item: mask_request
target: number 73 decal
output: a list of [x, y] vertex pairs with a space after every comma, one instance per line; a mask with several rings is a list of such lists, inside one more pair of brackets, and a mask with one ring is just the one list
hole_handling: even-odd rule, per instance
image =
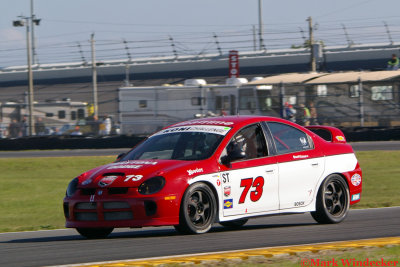
[[264, 180], [263, 176], [259, 176], [254, 179], [252, 178], [246, 178], [241, 180], [240, 187], [244, 187], [244, 188], [241, 195], [239, 200], [239, 204], [241, 204], [245, 202], [247, 194], [251, 188], [254, 188], [254, 190], [250, 192], [250, 200], [254, 202], [258, 201], [261, 197], [263, 192]]

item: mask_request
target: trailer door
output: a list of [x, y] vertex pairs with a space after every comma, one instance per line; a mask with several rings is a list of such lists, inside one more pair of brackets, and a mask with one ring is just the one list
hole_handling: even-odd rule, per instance
[[223, 95], [217, 95], [216, 98], [216, 111], [218, 114], [225, 115], [233, 115], [237, 114], [236, 95], [232, 94], [227, 94]]

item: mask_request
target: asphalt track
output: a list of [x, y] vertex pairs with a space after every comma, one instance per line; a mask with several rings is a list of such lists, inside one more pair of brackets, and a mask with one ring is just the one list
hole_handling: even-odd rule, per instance
[[217, 225], [208, 233], [200, 235], [180, 235], [171, 227], [166, 227], [135, 229], [124, 228], [114, 232], [107, 239], [89, 240], [82, 238], [73, 229], [47, 231], [8, 233], [0, 234], [0, 266], [46, 266], [143, 258], [165, 256], [222, 251], [315, 243], [385, 237], [400, 236], [400, 207], [375, 209], [351, 210], [347, 219], [340, 224], [328, 225], [318, 225], [309, 214], [278, 216], [257, 218], [251, 220], [239, 230], [230, 230]]
[[[0, 158], [39, 157], [57, 157], [80, 156], [115, 156], [115, 157], [121, 153], [127, 152], [130, 148], [119, 148], [117, 149], [85, 149], [63, 150], [37, 150], [15, 151], [0, 151]], [[384, 150], [400, 150], [400, 141], [378, 141], [376, 142], [358, 142], [350, 143], [353, 147], [355, 151], [361, 151]]]
[[[81, 237], [73, 229], [47, 231], [8, 233], [0, 234], [0, 266], [46, 266], [131, 259], [221, 251], [304, 244], [383, 237], [400, 236], [400, 207], [362, 210], [351, 210], [348, 217], [343, 223], [336, 225], [317, 225], [309, 214], [267, 217], [252, 219], [241, 230], [229, 230], [217, 225], [209, 233], [202, 235], [178, 235], [172, 227], [166, 227], [135, 229], [119, 229], [114, 231], [108, 239], [98, 240], [87, 240]], [[0, 152], [0, 158], [23, 157], [97, 156], [115, 156], [128, 150], [129, 148], [120, 149], [97, 149], [24, 151]], [[355, 151], [390, 150], [400, 150], [400, 141], [389, 141], [387, 142], [363, 142], [351, 143]]]

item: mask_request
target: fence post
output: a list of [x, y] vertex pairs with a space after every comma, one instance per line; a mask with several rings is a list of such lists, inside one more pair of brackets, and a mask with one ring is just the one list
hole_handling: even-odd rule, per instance
[[280, 112], [281, 118], [284, 118], [285, 117], [284, 110], [285, 106], [284, 108], [284, 103], [285, 89], [282, 81], [280, 84]]
[[361, 78], [359, 78], [358, 81], [359, 99], [359, 103], [360, 121], [360, 126], [363, 127], [364, 127], [364, 106], [363, 91]]

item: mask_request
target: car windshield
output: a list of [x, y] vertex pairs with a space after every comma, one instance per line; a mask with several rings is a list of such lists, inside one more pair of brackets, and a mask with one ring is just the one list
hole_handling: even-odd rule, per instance
[[155, 134], [139, 145], [123, 157], [121, 161], [145, 159], [157, 159], [180, 160], [202, 160], [210, 157], [214, 152], [230, 128], [222, 126], [187, 126], [183, 127], [169, 128]]

